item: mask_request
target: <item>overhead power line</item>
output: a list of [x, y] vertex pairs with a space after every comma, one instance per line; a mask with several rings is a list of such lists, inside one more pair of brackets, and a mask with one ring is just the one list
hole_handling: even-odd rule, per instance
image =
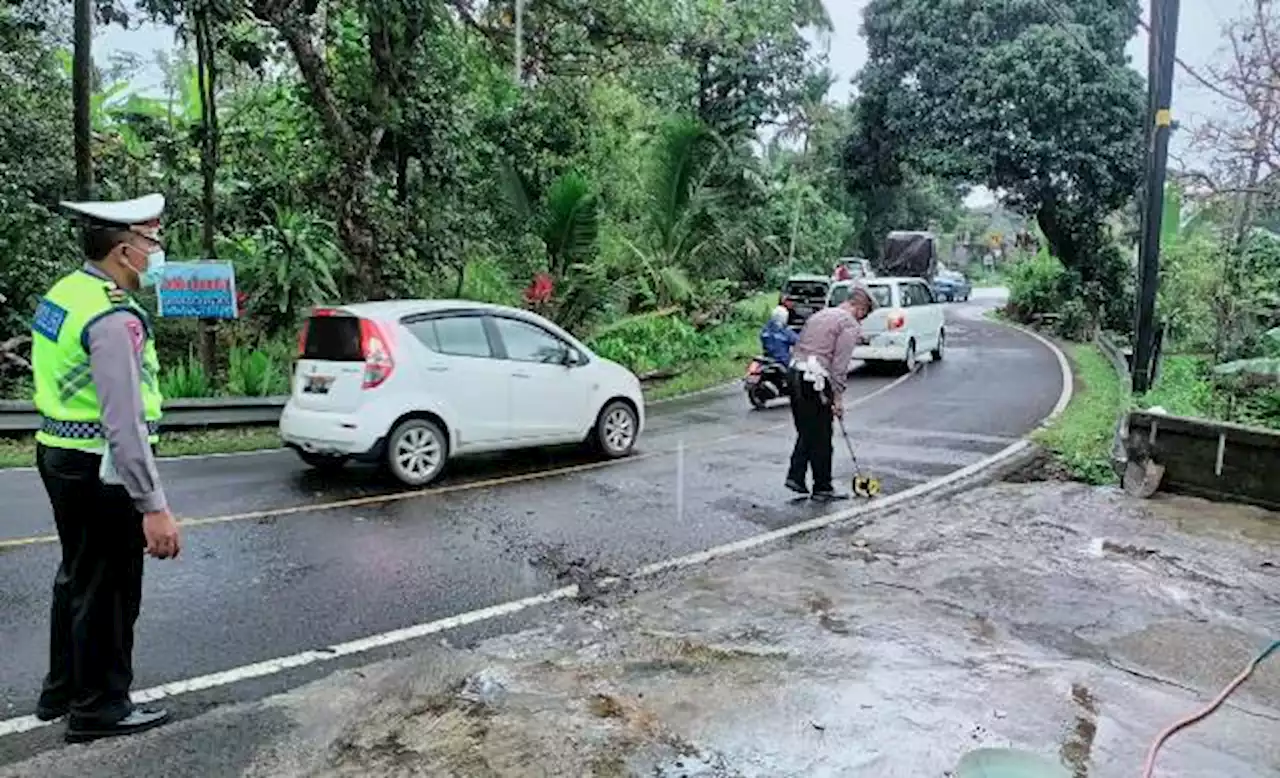
[[[1105, 67], [1112, 67], [1115, 63], [1108, 63], [1096, 48], [1077, 34], [1075, 29], [1077, 25], [1068, 18], [1063, 9], [1055, 0], [1036, 0], [1044, 9], [1059, 22], [1060, 28], [1084, 51], [1092, 56]], [[1179, 68], [1200, 84], [1220, 96], [1238, 104], [1244, 101], [1238, 96], [1232, 95], [1190, 66], [1180, 57], [1175, 57], [1175, 62]], [[1139, 15], [1133, 21], [1148, 34], [1148, 46], [1152, 45], [1150, 25]]]
[[1077, 25], [1068, 18], [1054, 0], [1038, 0], [1039, 4], [1058, 21], [1060, 29], [1072, 39], [1080, 49], [1094, 58], [1105, 70], [1113, 67], [1115, 63], [1108, 62], [1096, 48], [1078, 35], [1075, 29]]
[[[1174, 60], [1178, 67], [1204, 87], [1225, 98], [1234, 102], [1244, 102], [1240, 97], [1229, 93], [1203, 76], [1179, 57], [1175, 56]], [[1148, 23], [1139, 16], [1136, 23], [1148, 34], [1148, 46], [1152, 45], [1151, 38], [1151, 29]]]

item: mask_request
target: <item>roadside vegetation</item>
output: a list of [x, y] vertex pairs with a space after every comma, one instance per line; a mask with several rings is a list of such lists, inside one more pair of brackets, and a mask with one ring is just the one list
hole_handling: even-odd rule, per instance
[[1072, 478], [1091, 484], [1107, 484], [1116, 480], [1111, 464], [1111, 454], [1117, 418], [1127, 410], [1128, 398], [1120, 379], [1112, 365], [1095, 345], [1079, 343], [1068, 345], [1066, 350], [1075, 374], [1075, 393], [1063, 414], [1048, 427], [1035, 433], [1032, 438], [1053, 455]]
[[[157, 321], [163, 392], [170, 399], [286, 393], [300, 320], [312, 306], [389, 297], [455, 297], [525, 307], [547, 316], [642, 376], [655, 398], [693, 391], [737, 376], [782, 282], [792, 272], [828, 272], [835, 258], [877, 243], [889, 228], [957, 225], [963, 189], [926, 172], [886, 170], [883, 186], [868, 189], [859, 151], [878, 125], [861, 103], [835, 103], [822, 42], [832, 24], [817, 0], [655, 5], [570, 0], [531, 4], [523, 18], [524, 58], [517, 78], [511, 4], [398, 0], [377, 6], [323, 0], [290, 17], [271, 4], [162, 2], [112, 8], [100, 25], [158, 22], [175, 27], [179, 47], [155, 63], [126, 55], [95, 71], [92, 94], [72, 94], [70, 8], [25, 0], [0, 8], [0, 99], [10, 109], [0, 124], [0, 299], [0, 398], [30, 397], [28, 319], [37, 295], [79, 262], [75, 231], [53, 208], [92, 173], [92, 196], [111, 200], [159, 190], [168, 200], [164, 234], [170, 260], [217, 258], [234, 264], [242, 317], [212, 326], [185, 320]], [[77, 101], [89, 109], [92, 133], [88, 163], [77, 168], [69, 127]], [[134, 91], [136, 77], [150, 67], [164, 74], [159, 91]]]

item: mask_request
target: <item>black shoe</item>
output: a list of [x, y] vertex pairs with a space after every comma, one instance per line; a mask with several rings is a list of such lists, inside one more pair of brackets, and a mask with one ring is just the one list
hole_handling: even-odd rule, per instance
[[161, 726], [170, 720], [170, 715], [166, 710], [136, 708], [122, 720], [111, 724], [105, 724], [94, 722], [77, 722], [74, 717], [69, 721], [65, 739], [68, 743], [83, 743], [101, 739], [136, 734]]
[[786, 488], [798, 494], [809, 495], [809, 490], [804, 484], [789, 477], [785, 482]]
[[849, 495], [835, 492], [834, 490], [816, 490], [811, 494], [811, 499], [817, 502], [827, 503], [849, 499]]
[[50, 722], [59, 719], [68, 714], [69, 710], [69, 706], [65, 704], [54, 706], [38, 704], [35, 715], [37, 719], [43, 722]]

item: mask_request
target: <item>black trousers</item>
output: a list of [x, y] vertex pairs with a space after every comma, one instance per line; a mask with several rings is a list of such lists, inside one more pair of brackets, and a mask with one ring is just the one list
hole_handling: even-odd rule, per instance
[[832, 445], [833, 423], [829, 390], [819, 393], [798, 371], [792, 370], [790, 376], [792, 391], [791, 406], [797, 437], [790, 463], [788, 478], [800, 484], [806, 484], [808, 471], [812, 471], [814, 492], [832, 491]]
[[127, 716], [133, 710], [128, 693], [133, 680], [132, 658], [134, 626], [140, 610], [145, 544], [141, 518], [124, 487], [104, 485], [99, 478], [100, 456], [90, 453], [40, 446], [37, 451], [37, 466], [51, 503], [63, 554], [53, 587], [50, 640], [50, 668], [40, 698], [40, 708], [55, 710], [69, 707], [71, 718], [88, 723], [111, 724]]

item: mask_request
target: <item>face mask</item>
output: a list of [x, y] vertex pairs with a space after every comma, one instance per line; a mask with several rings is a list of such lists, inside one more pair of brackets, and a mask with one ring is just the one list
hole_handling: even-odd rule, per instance
[[141, 271], [136, 270], [141, 288], [148, 288], [156, 286], [163, 278], [166, 259], [165, 251], [161, 248], [147, 254], [147, 260], [145, 268]]

